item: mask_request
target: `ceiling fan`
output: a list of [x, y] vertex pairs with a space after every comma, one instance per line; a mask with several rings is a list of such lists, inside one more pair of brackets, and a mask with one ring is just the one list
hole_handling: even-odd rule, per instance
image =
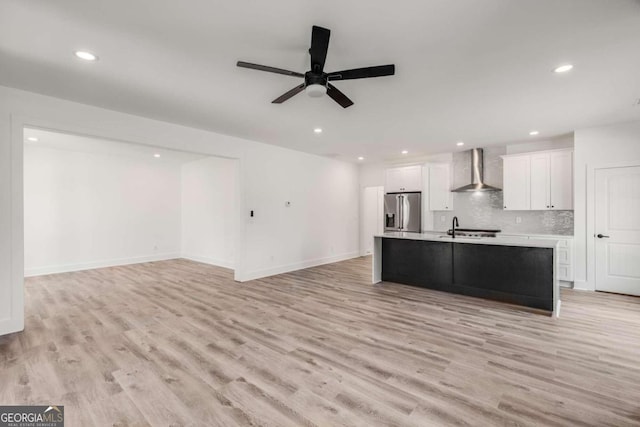
[[330, 34], [330, 30], [317, 26], [312, 26], [311, 46], [309, 50], [311, 66], [311, 70], [304, 74], [279, 68], [239, 61], [236, 66], [240, 67], [286, 75], [295, 77], [304, 78], [304, 82], [272, 101], [272, 103], [280, 104], [304, 90], [310, 97], [322, 97], [325, 93], [344, 108], [351, 106], [354, 102], [329, 82], [334, 81], [367, 78], [394, 75], [395, 71], [395, 64], [360, 68], [326, 73], [324, 67], [328, 49]]

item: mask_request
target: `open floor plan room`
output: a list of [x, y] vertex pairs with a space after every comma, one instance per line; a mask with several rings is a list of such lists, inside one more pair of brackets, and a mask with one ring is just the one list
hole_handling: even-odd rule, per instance
[[0, 339], [0, 399], [6, 404], [28, 404], [51, 400], [65, 405], [70, 425], [422, 425], [474, 424], [479, 425], [637, 425], [640, 421], [640, 407], [635, 397], [640, 391], [640, 337], [639, 300], [633, 297], [564, 290], [562, 321], [508, 305], [397, 284], [369, 285], [370, 260], [362, 258], [299, 271], [237, 285], [229, 270], [184, 260], [166, 261], [39, 277], [27, 280], [26, 332]]
[[0, 427], [207, 426], [640, 426], [640, 54], [640, 0], [376, 0], [168, 1], [1, 0], [0, 4]]

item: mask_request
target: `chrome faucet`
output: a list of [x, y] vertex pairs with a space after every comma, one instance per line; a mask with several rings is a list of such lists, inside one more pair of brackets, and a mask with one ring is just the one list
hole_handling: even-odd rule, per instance
[[452, 222], [452, 238], [456, 238], [455, 237], [456, 226], [459, 227], [459, 222], [457, 216], [454, 216]]

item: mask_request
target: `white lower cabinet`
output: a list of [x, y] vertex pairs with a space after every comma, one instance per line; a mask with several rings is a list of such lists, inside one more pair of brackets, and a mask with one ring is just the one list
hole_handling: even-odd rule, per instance
[[558, 270], [559, 280], [572, 282], [574, 281], [573, 268], [573, 239], [559, 239], [558, 260]]

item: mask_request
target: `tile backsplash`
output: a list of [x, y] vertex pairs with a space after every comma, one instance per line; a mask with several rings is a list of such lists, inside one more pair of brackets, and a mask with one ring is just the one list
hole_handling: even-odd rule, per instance
[[[460, 228], [494, 228], [501, 229], [503, 233], [521, 233], [540, 234], [573, 235], [573, 211], [503, 211], [503, 192], [465, 193], [454, 193], [454, 211], [440, 212], [434, 212], [434, 219], [433, 230], [445, 230], [450, 228], [452, 219], [455, 215], [459, 218]], [[484, 181], [488, 184], [499, 188], [503, 188], [503, 176], [501, 155], [506, 154], [506, 147], [489, 147], [484, 150]], [[453, 154], [453, 175], [452, 188], [457, 188], [470, 183], [471, 176], [470, 161], [470, 151]]]

